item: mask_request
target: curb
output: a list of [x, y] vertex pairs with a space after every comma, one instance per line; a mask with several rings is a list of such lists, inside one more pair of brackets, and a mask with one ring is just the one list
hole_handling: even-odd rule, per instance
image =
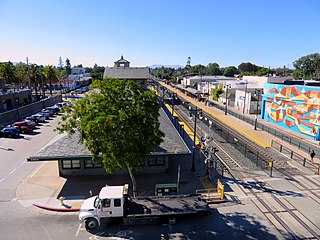
[[39, 208], [51, 211], [64, 212], [73, 212], [80, 211], [80, 208], [58, 208], [46, 206], [34, 203], [32, 205]]

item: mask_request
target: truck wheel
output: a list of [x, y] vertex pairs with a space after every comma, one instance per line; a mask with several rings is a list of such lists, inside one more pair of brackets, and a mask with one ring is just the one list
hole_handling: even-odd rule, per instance
[[90, 218], [86, 220], [85, 225], [86, 225], [86, 229], [91, 230], [97, 227], [98, 223], [96, 219], [94, 218]]
[[176, 218], [175, 217], [171, 217], [168, 219], [168, 223], [171, 225], [177, 224], [176, 223]]

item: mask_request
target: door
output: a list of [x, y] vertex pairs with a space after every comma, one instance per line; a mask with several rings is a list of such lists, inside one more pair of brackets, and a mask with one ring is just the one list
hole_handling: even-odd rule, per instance
[[113, 213], [111, 205], [111, 199], [104, 199], [101, 201], [100, 216], [103, 217], [112, 217], [113, 215]]

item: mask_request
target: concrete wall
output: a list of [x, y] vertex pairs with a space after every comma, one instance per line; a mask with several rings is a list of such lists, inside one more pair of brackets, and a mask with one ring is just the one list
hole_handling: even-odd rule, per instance
[[62, 99], [61, 95], [58, 95], [50, 97], [44, 100], [31, 104], [19, 107], [14, 109], [0, 114], [0, 124], [6, 125], [22, 119], [26, 117], [36, 113], [40, 111], [44, 108], [55, 104], [62, 101]]
[[320, 140], [320, 88], [315, 86], [293, 85], [274, 84], [266, 83], [264, 87], [264, 93], [262, 101], [262, 109], [261, 114], [262, 118], [279, 126], [300, 134], [305, 137], [308, 137], [312, 139]]

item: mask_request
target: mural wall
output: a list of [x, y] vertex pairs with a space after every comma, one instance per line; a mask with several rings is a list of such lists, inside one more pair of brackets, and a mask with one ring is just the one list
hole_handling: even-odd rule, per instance
[[320, 140], [320, 109], [319, 111], [320, 103], [320, 87], [309, 87], [301, 85], [288, 85], [272, 84], [266, 83], [264, 86], [264, 90], [262, 112], [261, 116], [265, 120], [273, 123], [313, 139]]

